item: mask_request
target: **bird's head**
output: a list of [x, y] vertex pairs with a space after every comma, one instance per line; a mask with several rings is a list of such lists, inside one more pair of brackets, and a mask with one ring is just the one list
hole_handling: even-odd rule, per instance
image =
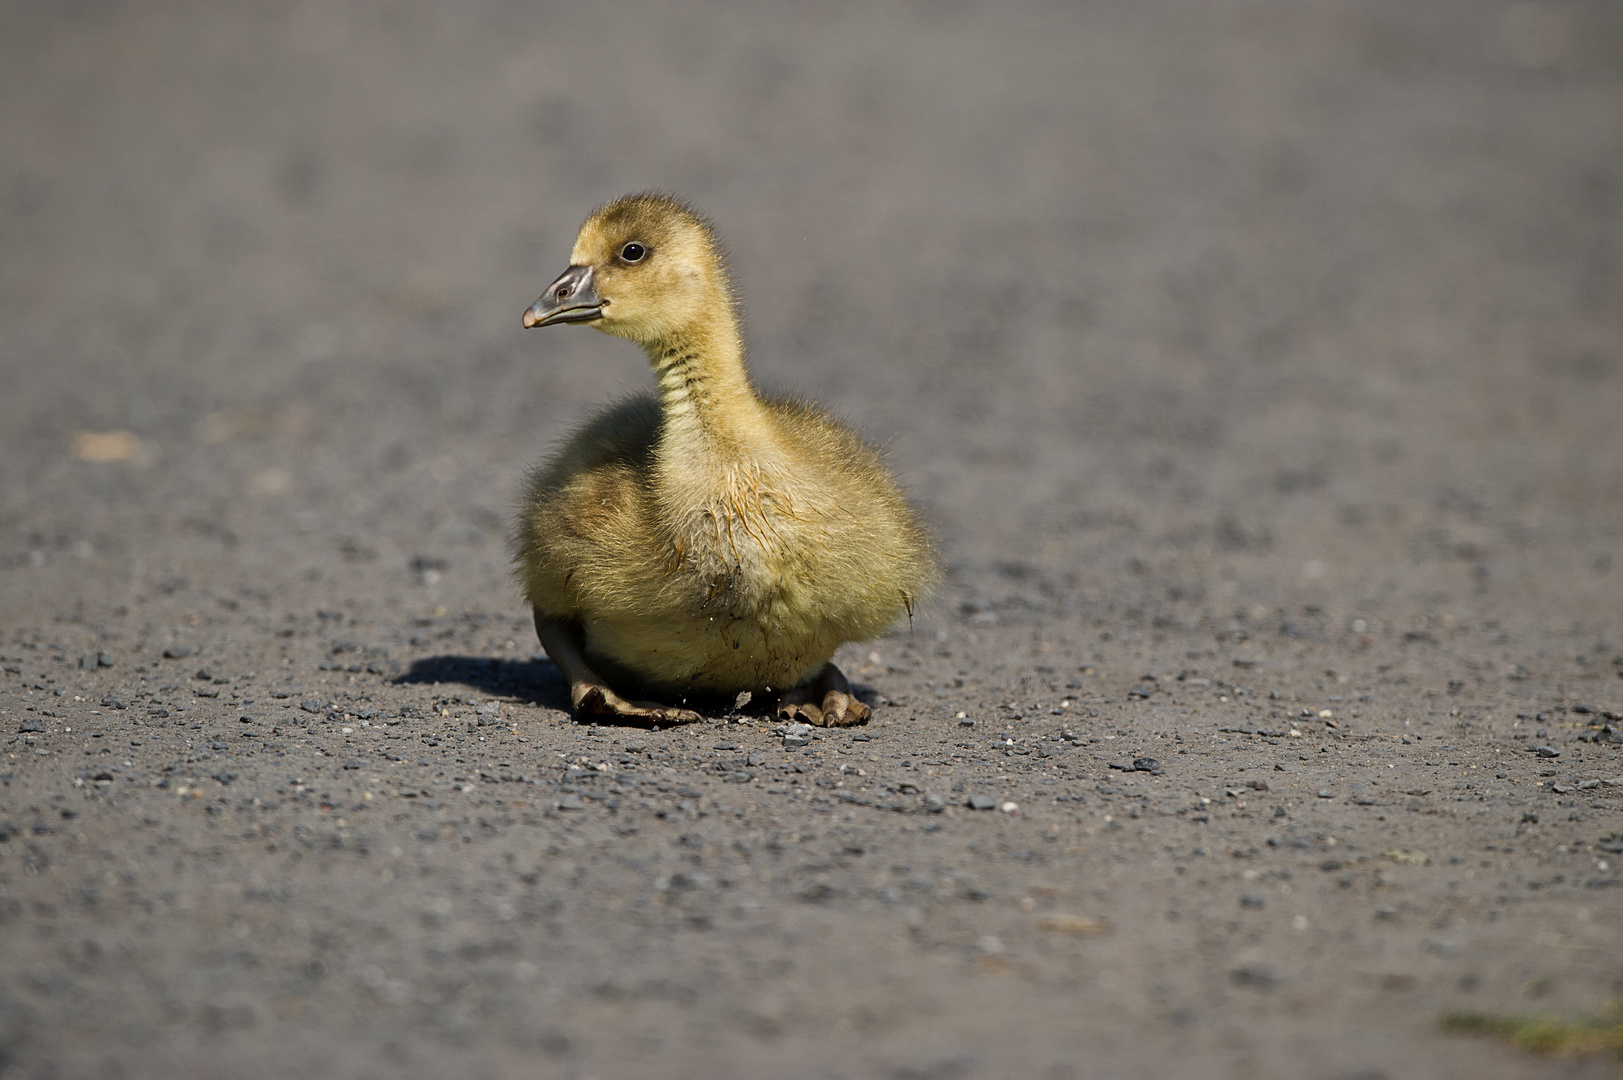
[[526, 328], [568, 323], [589, 323], [604, 331], [649, 346], [680, 337], [731, 304], [723, 256], [709, 223], [675, 198], [649, 192], [623, 197], [593, 212], [581, 228], [568, 267], [523, 314]]

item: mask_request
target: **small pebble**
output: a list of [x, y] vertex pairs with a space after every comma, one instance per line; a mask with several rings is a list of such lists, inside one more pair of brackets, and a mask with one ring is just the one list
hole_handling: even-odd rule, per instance
[[1280, 981], [1279, 976], [1271, 969], [1264, 966], [1257, 965], [1237, 968], [1230, 972], [1230, 979], [1235, 985], [1252, 989], [1267, 990], [1274, 988]]
[[1334, 797], [1334, 793], [1329, 789], [1322, 789], [1317, 792], [1317, 798], [1329, 799]]
[[976, 794], [969, 798], [966, 805], [970, 808], [976, 810], [992, 810], [998, 806], [998, 800], [993, 796], [982, 794]]
[[1037, 921], [1039, 929], [1050, 932], [1070, 934], [1078, 936], [1089, 936], [1106, 932], [1109, 928], [1105, 922], [1099, 919], [1067, 913], [1055, 913], [1040, 917]]

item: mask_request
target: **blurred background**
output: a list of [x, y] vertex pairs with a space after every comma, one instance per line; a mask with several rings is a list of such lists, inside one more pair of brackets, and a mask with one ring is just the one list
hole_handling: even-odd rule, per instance
[[670, 189], [714, 216], [734, 256], [759, 383], [816, 397], [869, 432], [942, 526], [963, 604], [975, 605], [977, 567], [1029, 575], [1109, 604], [1123, 568], [1198, 599], [1224, 579], [1232, 596], [1479, 595], [1543, 574], [1537, 591], [1580, 610], [1614, 601], [1623, 486], [1623, 7], [1554, 0], [1511, 3], [1175, 3], [849, 4], [9, 4], [0, 22], [0, 546], [13, 605], [106, 590], [133, 594], [176, 573], [223, 573], [269, 585], [304, 579], [358, 592], [436, 581], [446, 602], [512, 606], [500, 545], [520, 475], [596, 402], [650, 384], [643, 360], [624, 344], [580, 329], [524, 334], [519, 313], [565, 264], [575, 230], [591, 207], [629, 190]]
[[[1623, 662], [1623, 8], [1615, 0], [1010, 0], [968, 3], [171, 3], [0, 4], [0, 708], [53, 691], [64, 730], [145, 681], [259, 679], [282, 706], [339, 691], [389, 711], [498, 695], [536, 743], [514, 754], [523, 771], [585, 734], [560, 712], [562, 687], [538, 663], [506, 666], [513, 682], [468, 675], [536, 651], [507, 568], [507, 525], [527, 466], [614, 395], [652, 387], [645, 360], [626, 343], [577, 327], [525, 332], [520, 314], [564, 266], [582, 218], [630, 191], [663, 188], [708, 212], [730, 246], [760, 386], [809, 395], [864, 428], [939, 525], [950, 568], [943, 596], [921, 613], [912, 637], [841, 655], [877, 694], [916, 695], [921, 732], [1014, 694], [1027, 664], [1057, 695], [1054, 650], [1118, 698], [1141, 672], [1267, 667], [1256, 686], [1320, 703], [1379, 683], [1378, 719], [1614, 706]], [[1460, 856], [1489, 840], [1509, 893], [1571, 881], [1449, 936], [1434, 891], [1390, 898], [1299, 863], [1302, 892], [1333, 897], [1312, 949], [1280, 901], [1242, 924], [1224, 910], [1176, 929], [1154, 914], [1179, 880], [1161, 840], [1096, 852], [1053, 872], [1124, 932], [1073, 954], [1043, 942], [1062, 974], [1049, 982], [965, 979], [868, 899], [806, 904], [784, 878], [716, 933], [615, 917], [613, 890], [647, 890], [678, 820], [563, 860], [538, 936], [488, 929], [510, 883], [563, 831], [487, 839], [484, 795], [447, 803], [469, 832], [432, 850], [434, 813], [376, 828], [415, 850], [420, 876], [394, 885], [313, 809], [287, 811], [274, 858], [261, 853], [259, 799], [361, 762], [321, 762], [317, 750], [240, 766], [239, 814], [217, 819], [176, 799], [110, 804], [65, 794], [79, 748], [22, 759], [0, 774], [0, 1060], [26, 1042], [83, 1073], [532, 1075], [536, 1053], [563, 1054], [561, 1023], [589, 1045], [815, 1068], [871, 1029], [907, 1060], [890, 1077], [966, 1075], [928, 1064], [991, 1031], [987, 1041], [1034, 1055], [1109, 1044], [1141, 1069], [1200, 1059], [1204, 1075], [1301, 1076], [1301, 1063], [1401, 1061], [1391, 1075], [1532, 1075], [1540, 1064], [1434, 1039], [1432, 1007], [1475, 986], [1514, 1006], [1590, 1009], [1618, 967], [1584, 942], [1575, 848], [1616, 823], [1546, 810], [1545, 832], [1485, 832], [1487, 803], [1403, 842]], [[885, 814], [869, 864], [983, 871], [1013, 898], [1045, 845], [1013, 814], [926, 842]], [[1290, 980], [1269, 1000], [1247, 949], [1270, 926]], [[168, 771], [210, 756], [179, 752], [201, 721], [141, 749]], [[1237, 742], [1200, 762], [1212, 784], [1232, 780], [1254, 745]], [[943, 901], [940, 919], [971, 942], [988, 931]], [[1460, 773], [1437, 806], [1484, 798]], [[1493, 828], [1537, 818], [1506, 794]], [[1284, 828], [1206, 841], [1221, 855]]]

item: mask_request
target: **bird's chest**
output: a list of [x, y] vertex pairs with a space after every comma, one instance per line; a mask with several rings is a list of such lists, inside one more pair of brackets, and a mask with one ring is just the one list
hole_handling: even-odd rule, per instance
[[686, 581], [690, 602], [697, 613], [746, 617], [769, 605], [784, 587], [785, 554], [784, 523], [767, 508], [718, 503], [695, 515], [678, 542], [682, 576]]
[[741, 480], [690, 504], [673, 536], [673, 554], [685, 604], [695, 616], [758, 620], [793, 597], [797, 577], [795, 552], [804, 541], [803, 524], [796, 515], [794, 492], [746, 474]]

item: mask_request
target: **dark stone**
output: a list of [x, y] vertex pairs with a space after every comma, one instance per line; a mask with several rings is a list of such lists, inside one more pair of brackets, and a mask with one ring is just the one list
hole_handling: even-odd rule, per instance
[[1236, 986], [1264, 991], [1274, 989], [1281, 981], [1278, 975], [1270, 968], [1260, 965], [1247, 965], [1229, 971], [1230, 979]]

